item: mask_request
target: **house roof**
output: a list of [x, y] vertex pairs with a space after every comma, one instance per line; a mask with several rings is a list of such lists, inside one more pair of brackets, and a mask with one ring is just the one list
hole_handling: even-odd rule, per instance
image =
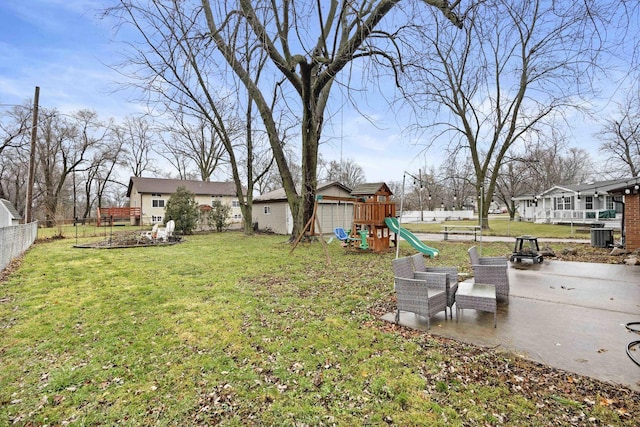
[[21, 220], [22, 218], [21, 216], [17, 210], [12, 203], [5, 199], [0, 199], [0, 204], [4, 206], [8, 211], [13, 218], [13, 219], [17, 220]]
[[[255, 197], [254, 196], [253, 202], [256, 203], [272, 202], [277, 201], [287, 201], [285, 189], [281, 188]], [[328, 189], [336, 186], [341, 188], [348, 193], [352, 190], [338, 181], [331, 181], [333, 182], [319, 183], [316, 192], [321, 193]], [[296, 189], [300, 192], [300, 187]]]
[[130, 197], [134, 186], [139, 193], [148, 194], [148, 193], [171, 194], [175, 193], [178, 187], [183, 187], [196, 195], [229, 196], [236, 196], [236, 188], [234, 182], [209, 182], [193, 180], [165, 179], [157, 178], [130, 177], [127, 193], [127, 197]]
[[544, 191], [539, 195], [542, 196], [559, 192], [577, 193], [579, 192], [583, 195], [593, 195], [596, 191], [600, 194], [608, 193], [612, 190], [621, 187], [626, 183], [632, 181], [637, 178], [626, 178], [622, 179], [597, 181], [577, 184], [558, 185]]
[[351, 191], [351, 195], [358, 196], [366, 196], [378, 194], [393, 195], [389, 187], [383, 182], [376, 183], [369, 183], [361, 184], [357, 186]]
[[626, 190], [637, 193], [640, 191], [640, 176], [635, 178], [631, 178], [625, 181], [625, 183], [617, 187], [609, 189], [608, 192], [612, 194], [625, 194]]

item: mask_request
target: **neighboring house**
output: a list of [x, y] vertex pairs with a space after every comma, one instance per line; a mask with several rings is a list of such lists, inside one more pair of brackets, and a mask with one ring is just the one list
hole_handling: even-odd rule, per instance
[[624, 186], [626, 182], [633, 181], [633, 177], [625, 179], [602, 181], [571, 185], [555, 186], [539, 194], [532, 194], [513, 198], [517, 205], [521, 220], [543, 223], [566, 224], [580, 224], [603, 223], [608, 227], [620, 228], [622, 216], [624, 196], [611, 190]]
[[[253, 198], [253, 222], [257, 224], [259, 230], [270, 231], [277, 234], [291, 234], [293, 230], [293, 220], [284, 189], [279, 189]], [[319, 221], [323, 234], [333, 233], [334, 228], [339, 227], [350, 230], [353, 219], [353, 205], [347, 202], [319, 199], [318, 208], [316, 215]], [[338, 181], [319, 185], [317, 189], [317, 195], [327, 196], [350, 197], [351, 190]]]
[[0, 227], [5, 227], [10, 226], [19, 225], [20, 221], [22, 218], [12, 203], [5, 199], [0, 199]]
[[631, 251], [640, 250], [640, 177], [628, 180], [623, 184], [615, 188], [610, 189], [609, 193], [615, 195], [619, 195], [624, 197], [622, 226], [623, 236], [623, 244], [626, 249]]
[[164, 222], [165, 208], [170, 197], [179, 187], [183, 187], [194, 194], [196, 202], [203, 208], [212, 206], [217, 203], [225, 204], [231, 206], [231, 223], [242, 223], [242, 216], [234, 182], [207, 182], [191, 180], [166, 179], [156, 178], [130, 177], [127, 195], [130, 199], [130, 208], [141, 207], [140, 217], [135, 217], [133, 222], [140, 225], [160, 224]]

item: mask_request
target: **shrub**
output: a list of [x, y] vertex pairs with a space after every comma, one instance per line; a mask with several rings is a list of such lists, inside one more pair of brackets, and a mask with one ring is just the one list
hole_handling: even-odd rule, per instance
[[209, 212], [208, 217], [208, 223], [215, 226], [216, 231], [220, 232], [225, 230], [229, 226], [229, 222], [231, 207], [218, 202], [213, 204], [212, 208]]
[[178, 187], [175, 193], [168, 200], [165, 212], [165, 224], [170, 220], [175, 220], [175, 230], [184, 234], [191, 234], [196, 226], [198, 218], [198, 207], [194, 193], [190, 192], [184, 187]]

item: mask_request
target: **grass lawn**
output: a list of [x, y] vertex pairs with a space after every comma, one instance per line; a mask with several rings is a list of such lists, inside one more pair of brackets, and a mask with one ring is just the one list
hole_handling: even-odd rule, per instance
[[[615, 387], [553, 371], [517, 357], [450, 341], [381, 322], [377, 316], [394, 307], [391, 262], [396, 253], [382, 254], [345, 252], [336, 242], [329, 245], [331, 263], [327, 266], [321, 244], [300, 244], [292, 254], [284, 236], [244, 236], [237, 232], [190, 236], [182, 243], [170, 246], [104, 250], [72, 248], [76, 237], [39, 242], [28, 251], [19, 267], [0, 285], [0, 425], [343, 425], [531, 425], [634, 424], [638, 417], [637, 393], [626, 401]], [[442, 251], [435, 263], [471, 270], [466, 257], [467, 242], [426, 242]], [[511, 243], [484, 243], [483, 254], [510, 254]], [[93, 242], [99, 237], [79, 237], [79, 243]], [[401, 255], [415, 253], [403, 244]]]
[[[484, 230], [482, 235], [495, 236], [514, 236], [529, 235], [541, 238], [565, 238], [590, 239], [589, 225], [569, 225], [547, 224], [536, 223], [524, 221], [511, 221], [507, 215], [492, 215], [489, 219], [489, 230]], [[406, 228], [414, 232], [441, 232], [445, 225], [477, 225], [477, 220], [460, 220], [458, 221], [447, 221], [442, 223], [430, 222], [401, 224]], [[620, 239], [620, 231], [618, 230], [614, 232], [614, 239]]]

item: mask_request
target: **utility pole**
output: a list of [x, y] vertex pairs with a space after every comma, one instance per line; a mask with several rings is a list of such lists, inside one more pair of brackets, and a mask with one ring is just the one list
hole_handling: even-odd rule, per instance
[[32, 223], [32, 214], [33, 192], [35, 172], [35, 151], [37, 136], [38, 115], [39, 95], [40, 88], [36, 85], [35, 90], [33, 112], [33, 117], [32, 126], [29, 162], [28, 178], [28, 182], [26, 198], [25, 215], [25, 223]]

